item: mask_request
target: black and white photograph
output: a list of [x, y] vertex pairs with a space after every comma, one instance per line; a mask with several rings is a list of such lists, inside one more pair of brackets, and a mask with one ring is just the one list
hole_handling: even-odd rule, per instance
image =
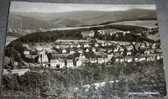
[[8, 25], [8, 29], [6, 41], [3, 71], [2, 76], [3, 74], [3, 96], [35, 96], [42, 97], [46, 99], [158, 99], [166, 95], [166, 86], [161, 45], [156, 9], [155, 4], [87, 4], [59, 3], [12, 1], [9, 12]]

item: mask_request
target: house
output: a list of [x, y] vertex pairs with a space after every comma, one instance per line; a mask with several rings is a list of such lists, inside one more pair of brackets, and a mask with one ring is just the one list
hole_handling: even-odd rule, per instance
[[120, 52], [120, 55], [124, 55], [124, 52]]
[[128, 51], [127, 54], [127, 56], [131, 56], [132, 54], [132, 52]]
[[98, 30], [97, 32], [102, 35], [105, 35], [105, 31], [103, 30]]
[[125, 46], [129, 46], [131, 44], [129, 42], [119, 41], [114, 43], [118, 43], [120, 45]]
[[10, 71], [12, 72], [10, 73], [14, 74], [18, 74], [20, 76], [24, 75], [25, 73], [30, 71], [30, 69], [15, 69]]
[[105, 43], [105, 41], [103, 40], [97, 40], [97, 43], [100, 44]]
[[139, 59], [138, 58], [134, 58], [135, 62], [138, 62]]
[[108, 41], [107, 45], [110, 46], [113, 44], [109, 42]]
[[29, 45], [24, 43], [24, 44], [21, 45], [26, 48], [30, 48]]
[[58, 59], [51, 59], [50, 62], [50, 68], [55, 69], [56, 68], [60, 68], [60, 65], [58, 65], [58, 61], [59, 63]]
[[102, 48], [103, 47], [107, 45], [105, 43], [101, 43]]
[[97, 57], [98, 61], [99, 64], [105, 63], [105, 62], [104, 58], [100, 57], [98, 59]]
[[117, 52], [115, 53], [114, 54], [115, 57], [120, 57], [120, 55], [121, 57], [120, 52]]
[[130, 34], [131, 32], [130, 31], [126, 31], [126, 34]]
[[96, 42], [94, 46], [97, 47], [100, 45], [97, 43]]
[[84, 39], [85, 38], [90, 37], [94, 37], [95, 33], [93, 30], [91, 31], [82, 31], [81, 33]]
[[62, 53], [64, 54], [68, 52], [67, 51], [66, 49], [62, 49]]
[[52, 53], [51, 55], [50, 64], [51, 68], [61, 68], [66, 67], [71, 68], [77, 65], [76, 64], [75, 58], [78, 57], [74, 55], [76, 54], [64, 54]]
[[141, 43], [140, 45], [140, 49], [145, 49], [146, 47], [145, 43]]
[[50, 64], [50, 68], [54, 69], [58, 68], [56, 69], [61, 68], [65, 67], [65, 65], [66, 65], [64, 60], [62, 59], [51, 59]]
[[96, 52], [96, 48], [92, 48], [92, 51], [95, 52]]
[[108, 54], [107, 57], [108, 60], [112, 60], [110, 59], [114, 56], [113, 52], [112, 54]]
[[113, 50], [112, 49], [108, 49], [107, 52], [109, 54], [113, 53]]
[[135, 45], [135, 49], [138, 50], [140, 49], [140, 43], [136, 43]]
[[69, 50], [71, 51], [68, 53], [72, 54], [77, 53], [73, 50]]
[[118, 58], [116, 58], [115, 61], [117, 63], [119, 63], [120, 59]]
[[126, 45], [126, 49], [129, 51], [133, 50], [133, 46], [131, 45], [127, 46]]
[[87, 61], [86, 56], [85, 58], [84, 54], [80, 54], [77, 60], [76, 61], [76, 66], [79, 67], [80, 66]]
[[89, 52], [91, 50], [87, 49], [86, 48], [85, 52]]
[[70, 48], [76, 47], [74, 45], [70, 45]]
[[80, 48], [82, 46], [79, 44], [78, 43], [77, 48]]
[[152, 49], [156, 49], [157, 47], [156, 43], [152, 44]]
[[[107, 59], [107, 54], [103, 52], [96, 52], [92, 55], [89, 55], [89, 61], [91, 58], [93, 63], [94, 62], [100, 63], [101, 64], [106, 62], [107, 61], [106, 57]], [[98, 61], [96, 61], [96, 60], [97, 60]]]
[[162, 50], [160, 48], [156, 48], [158, 49], [155, 49], [155, 53], [162, 53]]
[[28, 50], [29, 50], [33, 49], [29, 46], [30, 45], [25, 43], [21, 45]]
[[80, 49], [76, 51], [81, 54], [84, 52], [82, 51], [84, 50]]
[[124, 58], [121, 58], [120, 61], [120, 63], [123, 63], [124, 62]]
[[42, 46], [36, 46], [36, 50], [39, 52], [43, 50]]
[[30, 51], [26, 50], [22, 53], [24, 53], [24, 55], [30, 55]]
[[71, 68], [75, 67], [75, 65], [73, 59], [68, 59], [66, 60], [67, 64], [67, 68]]
[[133, 45], [137, 44], [135, 43], [137, 42], [132, 42]]
[[96, 58], [90, 58], [90, 63], [98, 63], [98, 59]]
[[111, 32], [110, 35], [111, 36], [115, 35], [117, 33], [115, 32]]
[[160, 60], [161, 58], [160, 54], [159, 56], [158, 54], [156, 57], [157, 60]]
[[124, 48], [120, 47], [119, 51], [123, 52], [124, 50]]
[[119, 34], [115, 34], [115, 37], [118, 38], [119, 36]]
[[125, 61], [129, 63], [132, 62], [133, 62], [133, 58], [131, 57], [127, 57], [126, 56]]
[[150, 50], [145, 50], [144, 53], [145, 55], [149, 55], [150, 54]]
[[155, 52], [154, 48], [153, 50], [152, 48], [150, 51], [151, 54], [154, 54]]
[[106, 49], [100, 48], [97, 50], [100, 52], [106, 52]]
[[139, 62], [144, 61], [147, 59], [144, 57], [140, 57], [142, 58], [139, 58], [138, 62], [139, 60]]
[[150, 47], [150, 45], [147, 41], [145, 44], [146, 44], [146, 47]]
[[76, 67], [82, 66], [83, 62], [81, 60], [77, 60], [76, 63]]
[[91, 46], [88, 44], [84, 44], [84, 48], [87, 48]]
[[147, 58], [146, 56], [146, 61], [154, 61], [154, 58], [152, 56], [148, 56]]
[[113, 51], [114, 53], [118, 52], [119, 48], [115, 48]]
[[155, 61], [156, 59], [155, 55], [152, 55], [151, 57], [151, 61]]
[[[37, 62], [36, 58], [38, 58], [38, 57], [38, 55], [25, 55], [25, 58], [30, 59], [35, 62]], [[39, 60], [39, 58], [38, 61], [40, 64]]]

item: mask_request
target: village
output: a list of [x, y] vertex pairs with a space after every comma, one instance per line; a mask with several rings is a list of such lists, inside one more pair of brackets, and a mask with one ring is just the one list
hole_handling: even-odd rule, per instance
[[[156, 66], [155, 62], [156, 63], [160, 64], [163, 58], [160, 42], [159, 41], [153, 42], [142, 40], [138, 41], [125, 39], [126, 35], [137, 35], [142, 37], [147, 34], [157, 33], [158, 27], [154, 28], [149, 28], [145, 30], [137, 33], [132, 31], [123, 31], [116, 29], [105, 29], [85, 31], [80, 32], [82, 39], [75, 37], [71, 39], [65, 39], [59, 38], [52, 42], [30, 42], [26, 43], [26, 42], [22, 43], [23, 52], [19, 52], [22, 56], [22, 60], [21, 65], [19, 62], [14, 61], [12, 65], [14, 68], [10, 70], [8, 69], [3, 69], [3, 75], [15, 74], [21, 77], [30, 73], [38, 73], [36, 74], [44, 73], [49, 70], [49, 72], [56, 73], [55, 76], [58, 73], [65, 75], [64, 73], [67, 71], [72, 73], [73, 70], [77, 70], [80, 75], [84, 75], [80, 70], [93, 71], [89, 69], [94, 69], [101, 67], [101, 71], [88, 74], [83, 77], [88, 76], [95, 74], [94, 77], [98, 76], [99, 77], [106, 77], [103, 75], [111, 75], [109, 78], [107, 77], [109, 79], [108, 81], [100, 80], [103, 78], [93, 81], [95, 82], [89, 82], [91, 78], [86, 80], [85, 82], [80, 81], [81, 79], [78, 80], [78, 83], [81, 83], [80, 87], [74, 86], [75, 93], [82, 97], [86, 97], [90, 92], [90, 90], [94, 89], [96, 94], [103, 92], [104, 88], [109, 84], [114, 87], [124, 82], [125, 83], [131, 82], [130, 79], [132, 79], [136, 82], [139, 81], [131, 76], [129, 80], [126, 77], [123, 70], [119, 67], [133, 68], [138, 68], [138, 64], [142, 65], [143, 68], [135, 70], [137, 74], [141, 72], [141, 69], [152, 66], [152, 67]], [[160, 91], [156, 91], [152, 86], [150, 90], [142, 89], [149, 85], [145, 83], [139, 83], [142, 88], [138, 89], [133, 89], [129, 88], [133, 85], [124, 85], [129, 87], [127, 94], [130, 99], [134, 99], [134, 97], [148, 97], [155, 96], [159, 97], [163, 93]], [[115, 69], [113, 70], [109, 70], [107, 74], [102, 74], [106, 72], [102, 72], [102, 67], [110, 69]], [[119, 77], [115, 79], [110, 79], [117, 75], [112, 75], [110, 73], [119, 75]], [[116, 92], [115, 94], [121, 90], [119, 89], [111, 89]], [[116, 99], [120, 99], [118, 96], [112, 95], [112, 97], [116, 97]], [[99, 97], [103, 97], [103, 95], [98, 95]], [[19, 68], [20, 65], [24, 66], [23, 67]], [[121, 70], [117, 71], [118, 67]], [[135, 63], [137, 65], [130, 65]], [[144, 64], [150, 64], [149, 66]], [[92, 67], [96, 65], [98, 67]], [[150, 83], [151, 86], [154, 83]], [[75, 74], [71, 74], [74, 76]], [[135, 39], [137, 38], [132, 38]], [[131, 75], [126, 75], [129, 76]], [[57, 84], [59, 83], [54, 83]]]
[[[30, 60], [31, 63], [36, 64], [36, 66], [42, 66], [54, 69], [67, 68], [76, 68], [82, 66], [83, 66], [87, 63], [92, 64], [105, 64], [107, 65], [120, 63], [119, 64], [125, 63], [138, 62], [146, 62], [159, 60], [163, 58], [161, 54], [161, 52], [160, 43], [156, 42], [153, 43], [145, 41], [141, 42], [119, 41], [106, 40], [102, 40], [95, 38], [95, 31], [85, 31], [81, 33], [84, 39], [78, 40], [74, 39], [74, 40], [59, 39], [54, 42], [50, 43], [42, 43], [28, 44], [24, 43], [23, 46], [25, 49], [23, 53], [25, 57], [25, 60]], [[123, 35], [130, 34], [130, 31], [123, 31], [112, 29], [110, 30], [100, 30], [96, 31], [101, 35], [104, 36], [108, 34], [109, 35], [113, 35], [117, 36], [117, 33], [122, 33]], [[147, 30], [146, 32], [150, 32], [153, 30], [157, 30], [152, 28], [152, 29]]]

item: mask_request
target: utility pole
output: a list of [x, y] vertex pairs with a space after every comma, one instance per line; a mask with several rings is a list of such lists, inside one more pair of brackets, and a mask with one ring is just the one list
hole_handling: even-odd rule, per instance
[[8, 19], [8, 15], [10, 3], [10, 0], [0, 0], [0, 96], [2, 93], [2, 74], [3, 70], [4, 58], [4, 54], [5, 56], [4, 51], [6, 40], [6, 33], [7, 35], [6, 31], [7, 33]]

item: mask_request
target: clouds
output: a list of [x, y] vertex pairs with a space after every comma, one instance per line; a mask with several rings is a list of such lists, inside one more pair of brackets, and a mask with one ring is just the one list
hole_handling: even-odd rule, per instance
[[67, 3], [69, 4], [57, 3], [50, 3], [34, 2], [24, 2], [18, 1], [20, 2], [13, 1], [11, 4], [10, 11], [13, 12], [31, 12], [48, 13], [52, 13], [63, 12], [80, 11], [122, 11], [130, 9], [156, 9], [155, 5], [150, 4], [142, 5], [120, 5], [104, 4], [75, 4]]

